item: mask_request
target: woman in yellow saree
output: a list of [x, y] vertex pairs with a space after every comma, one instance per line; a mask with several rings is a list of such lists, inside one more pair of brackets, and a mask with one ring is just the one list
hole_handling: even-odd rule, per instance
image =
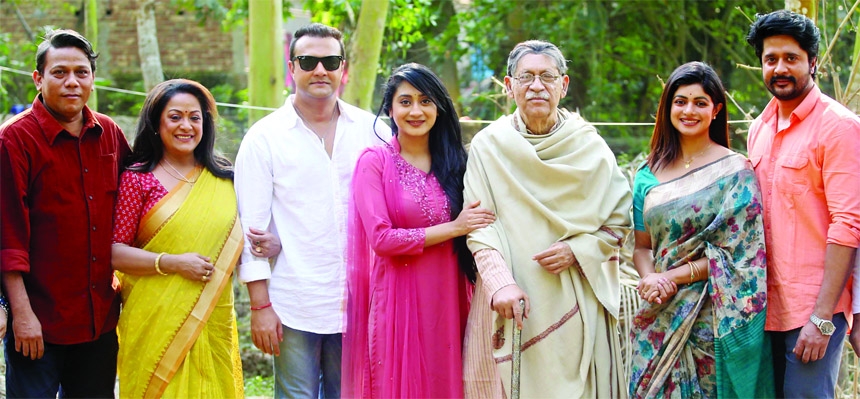
[[243, 383], [231, 283], [232, 272], [239, 258], [243, 242], [242, 231], [238, 218], [230, 162], [214, 153], [215, 119], [217, 115], [214, 100], [208, 90], [197, 82], [176, 79], [164, 82], [155, 87], [148, 96], [140, 115], [130, 166], [122, 175], [114, 217], [114, 244], [112, 248], [112, 264], [120, 278], [123, 306], [118, 327], [120, 346], [118, 362], [121, 397], [141, 397], [222, 398], [243, 397]]

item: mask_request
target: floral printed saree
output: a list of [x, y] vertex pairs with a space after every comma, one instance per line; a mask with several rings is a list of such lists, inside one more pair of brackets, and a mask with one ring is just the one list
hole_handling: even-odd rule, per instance
[[646, 165], [636, 175], [633, 193], [641, 194], [638, 203], [645, 229], [651, 236], [656, 271], [661, 272], [680, 267], [686, 268], [687, 262], [704, 257], [708, 259], [709, 276], [707, 280], [678, 286], [678, 292], [664, 304], [644, 303], [635, 316], [632, 333], [633, 356], [629, 390], [631, 397], [711, 398], [748, 397], [773, 397], [771, 350], [764, 329], [766, 302], [766, 265], [761, 196], [754, 173], [748, 161], [742, 155], [732, 154], [671, 181], [659, 183]]

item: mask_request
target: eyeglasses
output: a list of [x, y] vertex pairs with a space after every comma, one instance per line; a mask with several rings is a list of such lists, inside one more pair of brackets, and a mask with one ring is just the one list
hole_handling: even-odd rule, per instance
[[311, 71], [315, 69], [320, 62], [322, 63], [324, 68], [328, 71], [332, 71], [336, 70], [340, 67], [344, 57], [337, 55], [330, 56], [323, 57], [305, 56], [299, 56], [293, 57], [293, 60], [298, 60], [300, 68], [305, 71]]
[[534, 82], [536, 77], [539, 77], [540, 81], [545, 85], [551, 85], [555, 83], [561, 76], [548, 73], [543, 73], [538, 76], [531, 73], [524, 73], [517, 77], [512, 78], [516, 80], [523, 86], [529, 86]]

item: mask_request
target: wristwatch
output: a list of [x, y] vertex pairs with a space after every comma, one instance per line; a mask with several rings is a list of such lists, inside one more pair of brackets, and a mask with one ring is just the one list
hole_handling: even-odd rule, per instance
[[824, 320], [820, 318], [814, 314], [810, 314], [810, 321], [817, 326], [822, 335], [829, 336], [833, 334], [835, 330], [835, 327], [831, 320]]

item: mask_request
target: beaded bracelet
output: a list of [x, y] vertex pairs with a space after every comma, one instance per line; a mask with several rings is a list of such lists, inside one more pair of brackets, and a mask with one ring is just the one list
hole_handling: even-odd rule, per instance
[[251, 305], [250, 310], [255, 311], [261, 310], [272, 306], [272, 304], [273, 303], [269, 302], [267, 304], [256, 307], [252, 306]]
[[162, 252], [156, 257], [155, 262], [155, 269], [159, 275], [167, 275], [167, 273], [164, 273], [160, 268], [160, 261], [161, 257], [165, 255], [167, 253]]

